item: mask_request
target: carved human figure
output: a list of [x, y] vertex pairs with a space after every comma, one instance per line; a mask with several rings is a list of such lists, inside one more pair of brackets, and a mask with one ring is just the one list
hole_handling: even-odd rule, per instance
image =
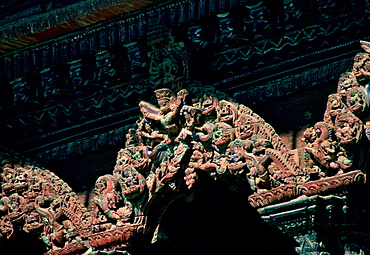
[[360, 52], [355, 56], [354, 61], [353, 67], [353, 71], [352, 71], [355, 76], [357, 80], [360, 84], [366, 83], [370, 76], [370, 57], [369, 53]]
[[110, 85], [114, 85], [115, 82], [124, 78], [126, 69], [125, 63], [120, 56], [112, 51], [107, 50], [103, 50], [103, 51], [97, 53], [96, 56], [97, 75], [97, 79], [101, 84], [109, 86]]
[[234, 138], [234, 131], [233, 127], [226, 123], [220, 122], [215, 125], [214, 137], [213, 138], [213, 143], [219, 152], [223, 155], [227, 148], [229, 144]]
[[271, 187], [270, 178], [269, 166], [273, 161], [269, 154], [267, 154], [267, 149], [272, 147], [271, 142], [262, 136], [256, 135], [251, 138], [253, 142], [252, 147], [252, 152], [256, 161], [255, 162], [255, 168], [253, 168], [255, 171], [254, 176], [255, 180], [254, 181], [257, 191], [262, 191]]
[[217, 117], [218, 121], [223, 122], [224, 122], [230, 125], [234, 125], [234, 123], [236, 120], [238, 116], [238, 111], [236, 106], [234, 103], [226, 101], [227, 100], [221, 100], [218, 105], [217, 110]]
[[16, 193], [15, 193], [9, 196], [9, 210], [11, 215], [13, 215], [13, 217], [17, 217], [18, 215], [22, 213], [22, 208], [25, 204], [25, 198], [21, 196]]
[[245, 114], [241, 114], [235, 122], [235, 134], [237, 139], [239, 139], [244, 140], [249, 139], [255, 134], [257, 134], [258, 130], [258, 128], [257, 121], [253, 119], [250, 115]]
[[242, 20], [242, 17], [238, 17], [234, 15], [233, 15], [229, 12], [226, 13], [221, 13], [216, 16], [220, 19], [219, 23], [220, 33], [220, 37], [218, 42], [221, 46], [222, 44], [222, 49], [226, 49], [230, 46], [236, 46], [245, 44], [246, 41], [248, 41], [248, 34], [242, 32], [247, 32], [245, 26], [243, 30], [243, 23], [246, 20]]
[[344, 72], [340, 77], [338, 82], [337, 93], [341, 94], [353, 87], [358, 87], [359, 85], [356, 78], [355, 74], [352, 72]]
[[158, 48], [153, 47], [153, 50], [149, 53], [150, 61], [149, 73], [152, 81], [155, 87], [159, 87], [161, 85], [168, 85], [173, 83], [177, 80], [180, 67], [176, 61], [173, 57], [168, 49]]
[[11, 84], [13, 88], [14, 100], [14, 105], [18, 107], [28, 106], [33, 105], [39, 103], [38, 92], [38, 88], [37, 84], [33, 84], [33, 81], [24, 77], [20, 78], [18, 78], [11, 82], [9, 83]]
[[41, 218], [40, 214], [35, 211], [31, 211], [33, 212], [28, 213], [25, 218], [25, 223], [23, 227], [23, 230], [28, 233], [39, 231], [44, 225]]
[[137, 171], [142, 173], [148, 171], [150, 166], [151, 161], [149, 157], [148, 156], [148, 147], [144, 146], [132, 146], [130, 147], [126, 147], [125, 149], [121, 149], [118, 153], [115, 168], [116, 170], [121, 169], [123, 168], [121, 167], [131, 166]]
[[363, 124], [361, 120], [352, 113], [349, 111], [344, 111], [339, 115], [337, 116], [335, 124], [335, 134], [338, 140], [340, 145], [346, 145], [357, 142], [361, 139], [362, 135]]
[[342, 112], [343, 108], [344, 108], [343, 95], [346, 96], [346, 95], [345, 91], [344, 93], [337, 93], [329, 95], [327, 103], [326, 110], [324, 114], [324, 121], [333, 126], [336, 118], [339, 113]]
[[98, 88], [98, 84], [94, 81], [95, 77], [95, 71], [92, 62], [85, 59], [79, 59], [69, 63], [70, 67], [70, 75], [72, 84], [75, 91], [76, 92], [89, 90]]
[[115, 177], [118, 182], [120, 186], [122, 197], [121, 204], [125, 205], [121, 207], [122, 212], [125, 212], [127, 218], [133, 216], [138, 217], [142, 215], [142, 211], [143, 201], [146, 197], [145, 191], [146, 185], [145, 177], [137, 171], [137, 169], [130, 164], [116, 166], [113, 172], [113, 176]]
[[152, 148], [163, 140], [165, 139], [167, 132], [164, 130], [159, 130], [155, 128], [152, 122], [154, 122], [152, 120], [145, 118], [143, 118], [136, 122], [137, 124], [137, 128], [136, 132], [139, 143], [142, 146], [147, 146], [151, 148]]
[[365, 89], [362, 87], [352, 87], [354, 88], [350, 88], [347, 92], [347, 99], [346, 104], [347, 106], [354, 114], [359, 115], [364, 114], [369, 107], [369, 99], [365, 92]]
[[181, 140], [187, 140], [191, 138], [194, 133], [196, 128], [198, 127], [198, 128], [204, 124], [204, 119], [200, 109], [190, 106], [184, 105], [186, 106], [183, 106], [180, 112], [180, 116], [182, 117], [182, 121], [180, 121], [182, 128], [178, 136], [175, 140], [175, 142], [179, 142]]
[[249, 161], [255, 162], [255, 160], [252, 153], [251, 154], [252, 148], [252, 144], [254, 143], [250, 140], [242, 140], [236, 139], [228, 145], [228, 147], [226, 151], [226, 155], [228, 156], [228, 167], [229, 171], [233, 174], [240, 174], [244, 172], [248, 166]]
[[[350, 167], [352, 163], [346, 156], [344, 152], [341, 150], [337, 141], [333, 140], [333, 128], [326, 123], [322, 122], [316, 123], [314, 128], [306, 129], [303, 140], [307, 143], [305, 150], [313, 156], [315, 160], [320, 163], [323, 168], [324, 166], [323, 172], [320, 171], [316, 173], [318, 178], [327, 175], [339, 174]], [[338, 137], [339, 133], [335, 135]]]
[[142, 101], [139, 103], [140, 109], [144, 116], [146, 118], [159, 121], [162, 125], [165, 130], [169, 132], [169, 134], [178, 134], [179, 129], [175, 122], [175, 119], [179, 113], [181, 105], [185, 99], [187, 92], [184, 90], [180, 91], [177, 98], [172, 90], [165, 88], [159, 89], [155, 91], [156, 96], [159, 107], [159, 109], [155, 106], [149, 103]]
[[[122, 200], [117, 190], [118, 182], [114, 176], [108, 174], [98, 178], [95, 185], [94, 194], [94, 200], [95, 208], [94, 213], [96, 222], [94, 224], [104, 223], [108, 223], [110, 222], [114, 224], [121, 225], [128, 221], [130, 216], [132, 212], [132, 205], [125, 199]], [[122, 201], [124, 202], [123, 207], [119, 206]], [[110, 223], [108, 226], [112, 226]]]
[[133, 79], [142, 78], [147, 72], [147, 62], [145, 58], [145, 55], [143, 47], [137, 42], [132, 42], [127, 44], [123, 45], [125, 49], [126, 48], [127, 52], [127, 56], [130, 67], [129, 66], [132, 80]]
[[9, 167], [5, 167], [4, 166], [3, 171], [0, 175], [2, 179], [2, 181], [1, 186], [4, 192], [12, 192], [14, 189], [15, 174], [15, 169]]
[[68, 73], [67, 68], [63, 65], [60, 65], [45, 69], [40, 72], [41, 76], [41, 82], [44, 89], [44, 97], [49, 100], [61, 99], [62, 96], [66, 96], [70, 95], [71, 92], [68, 86], [69, 84], [67, 80], [68, 80]]
[[16, 190], [24, 189], [28, 187], [28, 174], [26, 170], [27, 169], [21, 168], [17, 168], [16, 170], [14, 186]]

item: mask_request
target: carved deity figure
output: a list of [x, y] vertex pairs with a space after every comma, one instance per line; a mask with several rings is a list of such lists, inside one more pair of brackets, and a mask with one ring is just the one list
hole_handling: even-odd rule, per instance
[[[338, 143], [334, 137], [334, 128], [323, 122], [316, 123], [314, 128], [309, 128], [305, 131], [303, 140], [307, 143], [305, 150], [313, 156], [320, 164], [324, 168], [321, 170], [318, 169], [320, 168], [308, 169], [311, 173], [311, 174], [315, 174], [319, 177], [335, 174], [339, 174], [343, 173], [343, 171], [348, 169], [352, 164], [351, 160], [348, 159], [345, 153], [339, 145], [343, 143]], [[339, 129], [337, 127], [336, 136], [338, 137], [342, 135], [347, 137], [346, 130], [349, 128]]]
[[117, 223], [119, 225], [123, 225], [127, 221], [131, 215], [132, 211], [132, 207], [131, 203], [127, 201], [125, 197], [122, 197], [122, 193], [119, 192], [118, 187], [118, 182], [113, 175], [105, 175], [98, 178], [95, 185], [94, 194], [95, 194], [94, 198], [95, 210], [94, 209], [95, 220], [94, 224], [97, 224], [99, 231], [102, 226], [104, 222], [104, 226], [109, 229], [113, 226], [113, 223]]
[[150, 119], [154, 120], [159, 121], [165, 130], [172, 134], [177, 134], [179, 130], [175, 122], [175, 117], [179, 114], [180, 108], [185, 98], [187, 93], [185, 90], [178, 93], [177, 99], [175, 95], [170, 89], [159, 89], [155, 91], [155, 92], [159, 108], [149, 103], [143, 101], [139, 104], [142, 114], [143, 112], [144, 117]]
[[365, 83], [366, 83], [370, 76], [370, 57], [369, 53], [360, 52], [355, 56], [354, 61], [353, 68], [353, 72], [357, 80], [360, 84]]

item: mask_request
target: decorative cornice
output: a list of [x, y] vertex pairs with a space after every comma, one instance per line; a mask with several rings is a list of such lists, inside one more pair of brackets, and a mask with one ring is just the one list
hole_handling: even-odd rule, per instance
[[253, 207], [258, 208], [265, 207], [274, 204], [279, 204], [284, 202], [290, 200], [297, 198], [301, 196], [307, 196], [307, 197], [319, 194], [333, 193], [337, 192], [341, 194], [345, 194], [347, 189], [354, 185], [360, 185], [365, 183], [365, 175], [361, 170], [357, 170], [338, 176], [325, 178], [316, 181], [312, 181], [302, 184], [285, 185], [266, 191], [249, 196], [249, 202]]
[[117, 16], [137, 11], [149, 5], [161, 2], [154, 0], [115, 0], [111, 1], [103, 0], [81, 1], [80, 2], [57, 9], [52, 10], [46, 13], [39, 14], [16, 21], [0, 28], [0, 34], [2, 34], [0, 41], [0, 54], [8, 52], [51, 39], [98, 23]]

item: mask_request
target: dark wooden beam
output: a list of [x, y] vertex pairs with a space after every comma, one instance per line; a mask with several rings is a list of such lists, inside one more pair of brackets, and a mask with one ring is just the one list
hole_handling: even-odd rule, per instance
[[6, 53], [27, 46], [38, 43], [59, 36], [64, 35], [73, 31], [122, 15], [130, 13], [162, 1], [158, 0], [117, 0], [113, 1], [105, 0], [96, 0], [92, 1], [83, 1], [62, 8], [56, 9], [30, 17], [13, 22], [6, 26], [0, 28], [0, 54]]

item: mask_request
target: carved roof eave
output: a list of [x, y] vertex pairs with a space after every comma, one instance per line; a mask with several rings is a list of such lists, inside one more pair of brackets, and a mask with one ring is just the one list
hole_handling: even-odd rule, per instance
[[51, 39], [98, 23], [117, 16], [133, 12], [159, 1], [155, 0], [116, 0], [112, 1], [104, 0], [97, 0], [93, 1], [83, 1], [61, 8], [52, 10], [46, 13], [39, 14], [32, 17], [25, 18], [11, 23], [4, 27], [0, 28], [1, 39], [0, 44], [0, 54], [8, 52]]

